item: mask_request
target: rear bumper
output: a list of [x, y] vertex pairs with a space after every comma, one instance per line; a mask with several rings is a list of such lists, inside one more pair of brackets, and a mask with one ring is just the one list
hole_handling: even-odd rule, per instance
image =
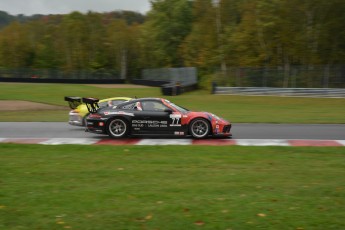
[[[85, 131], [88, 132], [101, 134], [105, 134], [106, 133], [105, 130], [105, 122], [100, 120], [87, 120], [86, 123], [86, 127]], [[101, 125], [99, 124], [103, 123], [103, 125]]]
[[71, 111], [69, 114], [69, 119], [68, 123], [71, 125], [76, 126], [84, 126], [83, 116], [82, 118], [79, 114], [80, 113], [78, 113]]
[[70, 125], [77, 126], [83, 126], [83, 123], [79, 121], [68, 120], [70, 121], [68, 122]]

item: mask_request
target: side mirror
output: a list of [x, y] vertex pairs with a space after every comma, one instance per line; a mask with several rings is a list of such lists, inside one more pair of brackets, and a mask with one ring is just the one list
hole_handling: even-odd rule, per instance
[[170, 109], [166, 109], [163, 111], [169, 113], [167, 114], [172, 114], [174, 112]]

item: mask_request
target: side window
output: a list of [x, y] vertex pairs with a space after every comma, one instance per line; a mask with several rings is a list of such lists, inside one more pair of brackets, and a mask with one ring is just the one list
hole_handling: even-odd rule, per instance
[[135, 106], [135, 103], [132, 103], [128, 104], [122, 107], [122, 109], [131, 110], [133, 110]]
[[140, 102], [134, 102], [136, 103], [131, 103], [121, 107], [122, 109], [131, 110], [142, 110], [141, 107]]
[[116, 106], [126, 101], [124, 100], [110, 100], [108, 101], [107, 101], [99, 103], [99, 107], [101, 108], [106, 107], [111, 107]]
[[169, 108], [165, 106], [165, 105], [160, 102], [154, 101], [146, 101], [142, 102], [142, 107], [144, 111], [164, 111], [164, 110]]
[[98, 103], [99, 107], [102, 108], [108, 106], [107, 102], [102, 102]]

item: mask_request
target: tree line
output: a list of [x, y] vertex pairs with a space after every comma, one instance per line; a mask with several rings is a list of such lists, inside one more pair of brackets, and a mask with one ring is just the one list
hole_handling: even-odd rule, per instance
[[124, 78], [139, 77], [142, 69], [155, 68], [193, 66], [198, 68], [201, 76], [209, 76], [217, 71], [226, 74], [230, 67], [281, 67], [287, 70], [294, 65], [313, 66], [322, 65], [331, 66], [345, 63], [345, 7], [344, 0], [185, 0], [151, 0], [151, 10], [145, 15], [136, 12], [120, 11], [105, 13], [90, 12], [86, 13], [74, 12], [64, 15], [37, 15], [33, 17], [14, 17], [0, 11], [0, 68], [16, 68], [59, 69], [64, 71], [87, 70], [95, 71], [102, 70], [112, 70]]

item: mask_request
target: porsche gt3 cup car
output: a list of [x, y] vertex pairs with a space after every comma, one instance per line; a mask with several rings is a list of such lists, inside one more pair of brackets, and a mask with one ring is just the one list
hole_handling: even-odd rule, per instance
[[113, 138], [121, 138], [130, 135], [162, 135], [191, 136], [198, 139], [210, 136], [217, 136], [228, 137], [232, 136], [230, 131], [231, 127], [231, 123], [211, 113], [205, 112], [194, 112], [174, 104], [165, 99], [157, 98], [149, 98], [135, 99], [121, 104], [114, 108], [109, 107], [98, 109], [97, 104], [98, 100], [91, 98], [83, 98], [83, 102], [87, 103], [90, 114], [87, 118], [86, 131], [101, 134], [107, 134]]
[[[80, 97], [70, 96], [66, 96], [65, 99], [69, 104], [70, 108], [72, 109], [69, 113], [69, 123], [70, 125], [79, 126], [85, 126], [85, 121], [86, 117], [89, 113], [86, 104], [82, 102], [82, 98]], [[115, 106], [121, 103], [131, 100], [131, 98], [125, 97], [116, 97], [112, 98], [109, 98], [100, 100], [98, 104], [99, 108], [107, 107], [111, 106]]]

